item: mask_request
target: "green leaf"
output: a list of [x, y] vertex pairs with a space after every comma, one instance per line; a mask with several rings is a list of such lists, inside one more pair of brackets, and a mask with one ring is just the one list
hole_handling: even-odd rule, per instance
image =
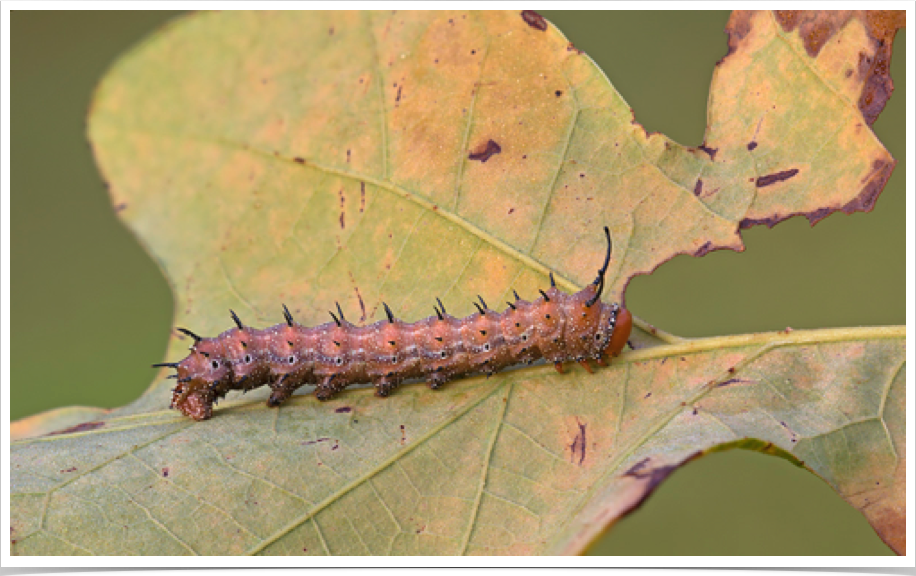
[[[600, 70], [552, 27], [542, 30], [536, 17], [490, 13], [206, 13], [183, 18], [121, 59], [98, 88], [88, 132], [119, 213], [164, 268], [177, 294], [177, 325], [212, 334], [227, 328], [230, 306], [250, 325], [275, 324], [284, 301], [302, 323], [320, 323], [337, 300], [352, 320], [374, 321], [383, 299], [406, 321], [428, 316], [438, 295], [455, 315], [471, 313], [474, 295], [499, 303], [514, 288], [529, 298], [554, 270], [561, 286], [574, 291], [592, 279], [603, 251], [601, 225], [609, 225], [615, 243], [610, 296], [619, 300], [628, 281], [679, 254], [742, 248], [737, 228], [802, 213], [819, 218], [834, 210], [870, 209], [894, 163], [835, 80], [846, 73], [831, 62], [880, 50], [859, 18], [848, 19], [813, 57], [780, 17], [759, 13], [732, 17], [730, 54], [716, 67], [706, 145], [693, 150], [643, 130]], [[671, 470], [699, 454], [729, 445], [780, 453], [817, 473], [867, 515], [886, 542], [902, 551], [904, 328], [872, 328], [752, 335], [685, 341], [640, 322], [632, 351], [593, 375], [577, 367], [561, 376], [545, 365], [459, 381], [436, 393], [411, 384], [384, 401], [361, 388], [325, 404], [299, 395], [278, 410], [264, 408], [265, 393], [231, 397], [208, 422], [193, 423], [166, 409], [171, 382], [162, 375], [138, 401], [99, 419], [101, 426], [19, 441], [11, 449], [14, 554], [222, 554], [265, 553], [402, 554], [575, 553], [643, 499]], [[175, 331], [168, 358], [182, 357], [188, 341]], [[872, 76], [857, 74], [862, 91]]]

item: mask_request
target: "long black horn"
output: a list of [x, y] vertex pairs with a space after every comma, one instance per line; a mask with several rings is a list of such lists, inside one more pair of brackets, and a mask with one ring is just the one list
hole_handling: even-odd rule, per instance
[[171, 363], [166, 362], [162, 363], [152, 364], [151, 367], [155, 368], [166, 367], [173, 368], [177, 368], [179, 364], [177, 363]]
[[605, 275], [609, 265], [612, 249], [612, 243], [609, 228], [605, 225], [604, 230], [606, 235], [608, 246], [604, 263], [598, 273], [596, 280], [592, 283], [598, 287], [595, 295], [586, 302], [586, 306], [590, 306], [599, 300], [604, 288], [605, 282]]
[[196, 343], [201, 341], [202, 339], [201, 337], [195, 334], [189, 330], [185, 328], [178, 327], [177, 330], [182, 333], [194, 339]]
[[335, 302], [340, 318], [342, 321], [346, 321], [346, 320], [343, 313], [339, 303], [337, 302]]
[[293, 317], [285, 304], [282, 304], [283, 309], [284, 313], [284, 316], [288, 325], [288, 326], [292, 327], [294, 323]]
[[237, 315], [234, 311], [230, 309], [230, 313], [233, 320], [237, 325], [240, 330], [244, 329], [244, 326], [241, 321]]
[[383, 306], [385, 310], [387, 317], [390, 323], [394, 323], [395, 319], [393, 314], [387, 304], [383, 302]]

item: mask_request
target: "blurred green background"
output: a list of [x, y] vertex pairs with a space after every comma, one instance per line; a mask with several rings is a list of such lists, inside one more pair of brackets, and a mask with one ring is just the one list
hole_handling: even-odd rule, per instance
[[[117, 55], [174, 16], [175, 12], [13, 12], [11, 19], [11, 251], [16, 281], [12, 283], [11, 402], [11, 419], [64, 405], [118, 406], [136, 399], [153, 379], [150, 363], [162, 360], [171, 323], [172, 299], [165, 278], [131, 235], [115, 218], [84, 137], [85, 117], [93, 88]], [[714, 252], [702, 258], [679, 257], [631, 283], [626, 301], [635, 314], [660, 327], [686, 337], [784, 329], [905, 323], [905, 49], [903, 33], [897, 35], [891, 69], [897, 90], [873, 129], [899, 163], [872, 214], [832, 215], [812, 229], [803, 218], [794, 218], [770, 230], [760, 226], [743, 232], [746, 252]], [[622, 520], [591, 553], [637, 555], [685, 554], [824, 555], [891, 554], [863, 519], [823, 482], [780, 459], [749, 452], [733, 451], [705, 457], [676, 472], [636, 513]], [[545, 16], [600, 65], [648, 131], [661, 131], [686, 146], [703, 142], [706, 101], [714, 63], [725, 55], [728, 12], [544, 12]]]

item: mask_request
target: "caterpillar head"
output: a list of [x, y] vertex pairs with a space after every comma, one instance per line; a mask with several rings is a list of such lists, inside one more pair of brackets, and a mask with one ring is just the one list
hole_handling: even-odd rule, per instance
[[210, 418], [212, 414], [212, 408], [214, 397], [212, 392], [207, 386], [196, 385], [192, 382], [190, 386], [186, 384], [180, 384], [174, 389], [171, 403], [171, 407], [177, 409], [187, 416], [197, 421], [205, 420]]
[[224, 358], [223, 346], [219, 338], [197, 338], [188, 357], [177, 363], [178, 386], [173, 390], [172, 405], [186, 415], [197, 420], [203, 420], [210, 417], [212, 410], [212, 403], [219, 394], [221, 386], [231, 384], [233, 377], [230, 362]]

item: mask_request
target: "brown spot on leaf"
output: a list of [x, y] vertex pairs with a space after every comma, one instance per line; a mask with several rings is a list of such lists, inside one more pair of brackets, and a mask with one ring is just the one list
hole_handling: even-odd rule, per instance
[[676, 469], [693, 460], [700, 456], [702, 453], [698, 451], [693, 454], [677, 465], [662, 466], [654, 468], [647, 467], [650, 458], [645, 458], [629, 469], [624, 475], [639, 479], [648, 479], [645, 492], [643, 498], [638, 502], [628, 512], [634, 509], [664, 480]]
[[583, 54], [583, 51], [575, 47], [571, 41], [567, 46], [567, 51], [574, 52], [579, 55]]
[[708, 147], [705, 143], [697, 148], [709, 155], [710, 159], [714, 161], [717, 153], [719, 149]]
[[360, 205], [359, 212], [363, 214], [365, 207], [365, 182], [360, 182]]
[[712, 249], [712, 244], [709, 240], [702, 245], [697, 250], [694, 254], [695, 257], [702, 257], [709, 253]]
[[793, 32], [797, 28], [808, 56], [815, 58], [826, 43], [849, 19], [854, 14], [849, 11], [810, 11], [778, 10], [773, 13], [776, 20], [785, 32]]
[[867, 27], [876, 45], [876, 51], [867, 68], [863, 67], [860, 61], [859, 72], [860, 78], [864, 78], [864, 84], [858, 103], [859, 108], [868, 124], [872, 125], [875, 121], [893, 92], [894, 85], [890, 75], [890, 63], [894, 38], [898, 29], [905, 25], [905, 11], [868, 11], [866, 15]]
[[842, 207], [842, 211], [848, 215], [856, 211], [868, 212], [872, 210], [878, 197], [883, 190], [894, 169], [896, 162], [895, 160], [889, 163], [876, 158], [872, 166], [872, 172], [863, 181], [864, 187], [862, 191], [858, 196]]
[[717, 64], [721, 64], [727, 57], [736, 51], [739, 44], [747, 35], [750, 31], [751, 27], [751, 18], [754, 12], [750, 11], [737, 10], [733, 11], [726, 26], [725, 31], [728, 37], [727, 44], [728, 48], [727, 53]]
[[[739, 378], [732, 378], [717, 384], [716, 387], [720, 388], [728, 386], [732, 384], [741, 383], [751, 383], [751, 381]], [[734, 373], [734, 368], [730, 368], [730, 373]]]
[[485, 163], [492, 156], [501, 152], [501, 147], [498, 143], [491, 139], [490, 138], [485, 145], [478, 147], [476, 151], [471, 152], [468, 157], [471, 160], [476, 160]]
[[359, 291], [358, 287], [354, 287], [357, 296], [361, 311], [361, 315], [360, 322], [364, 322], [366, 318], [366, 310], [364, 302]]
[[821, 21], [815, 22], [806, 30], [801, 31], [804, 36], [806, 52], [812, 57], [816, 56], [824, 45], [835, 32], [829, 23]]
[[577, 424], [578, 430], [573, 441], [569, 446], [571, 452], [569, 461], [574, 462], [578, 459], [577, 465], [582, 465], [586, 457], [586, 424], [579, 422], [577, 418]]
[[348, 406], [343, 406], [335, 409], [335, 413], [350, 413], [352, 410], [352, 408]]
[[341, 210], [339, 220], [341, 229], [345, 229], [345, 197], [342, 190], [339, 191], [340, 202], [340, 206]]
[[304, 158], [300, 157], [294, 157], [294, 162], [301, 164], [305, 164], [305, 162]]
[[784, 31], [789, 32], [793, 31], [797, 27], [799, 11], [787, 10], [777, 10], [773, 12], [777, 21], [783, 29]]
[[805, 214], [805, 215], [809, 222], [812, 226], [836, 210], [829, 208], [821, 208]]
[[315, 440], [309, 441], [302, 443], [304, 446], [316, 444], [323, 442], [326, 442], [331, 440], [331, 438], [326, 437], [322, 437]]
[[630, 468], [624, 473], [624, 476], [637, 476], [639, 472], [643, 469], [650, 459], [649, 457], [645, 457]]
[[546, 31], [547, 27], [547, 22], [540, 14], [532, 10], [525, 10], [521, 12], [521, 17], [528, 26], [541, 31]]
[[756, 141], [752, 141], [747, 144], [747, 150], [749, 151], [753, 151], [758, 145]]
[[699, 197], [702, 193], [703, 183], [702, 179], [698, 178], [695, 184], [695, 186], [693, 192], [695, 196]]
[[68, 473], [72, 472], [77, 471], [77, 467], [71, 467], [66, 469], [60, 470], [61, 473]]
[[163, 477], [168, 477], [170, 472], [170, 470], [168, 467], [164, 467], [161, 469], [161, 473]]
[[49, 433], [48, 435], [55, 435], [76, 433], [81, 432], [94, 430], [105, 426], [105, 423], [100, 421], [90, 421], [73, 426], [60, 430]]
[[789, 170], [784, 171], [759, 177], [757, 179], [755, 184], [757, 188], [761, 188], [783, 181], [790, 179], [798, 174], [799, 170], [794, 168]]
[[121, 202], [114, 207], [115, 212], [118, 213], [122, 212], [124, 210], [129, 206], [126, 202]]

